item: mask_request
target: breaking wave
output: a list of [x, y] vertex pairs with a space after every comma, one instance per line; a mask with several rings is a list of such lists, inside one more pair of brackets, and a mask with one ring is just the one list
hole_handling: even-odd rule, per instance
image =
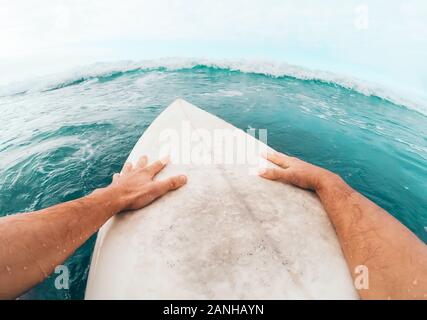
[[208, 68], [263, 75], [270, 77], [289, 77], [309, 81], [317, 81], [331, 85], [339, 86], [369, 96], [374, 96], [427, 115], [427, 103], [419, 99], [405, 98], [398, 94], [377, 84], [367, 82], [363, 80], [326, 71], [314, 70], [289, 64], [254, 60], [223, 60], [180, 58], [164, 58], [162, 59], [134, 61], [104, 62], [74, 69], [74, 70], [43, 77], [29, 81], [0, 86], [0, 97], [12, 95], [54, 90], [78, 84], [91, 80], [110, 80], [126, 74], [143, 71], [181, 71], [198, 68]]

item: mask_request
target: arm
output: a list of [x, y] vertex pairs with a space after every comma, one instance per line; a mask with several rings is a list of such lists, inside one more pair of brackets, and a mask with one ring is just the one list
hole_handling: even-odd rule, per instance
[[353, 278], [357, 277], [354, 271], [357, 266], [362, 265], [367, 266], [369, 273], [369, 289], [362, 289], [358, 291], [362, 299], [427, 299], [427, 246], [402, 224], [387, 212], [351, 188], [338, 176], [324, 169], [307, 163], [301, 160], [278, 153], [271, 153], [265, 157], [280, 167], [261, 170], [260, 175], [265, 178], [295, 185], [302, 188], [314, 190], [320, 199], [335, 229]]
[[86, 197], [54, 206], [40, 211], [25, 214], [21, 214], [0, 218], [0, 299], [11, 298], [18, 296], [43, 280], [54, 271], [55, 267], [63, 262], [111, 217], [120, 211], [137, 209], [142, 208], [169, 191], [179, 188], [186, 183], [186, 176], [171, 177], [165, 180], [153, 181], [154, 176], [164, 168], [166, 161], [157, 161], [147, 167], [147, 157], [142, 157], [134, 169], [130, 163], [125, 165], [122, 173], [114, 175], [112, 184], [105, 188], [98, 189]]

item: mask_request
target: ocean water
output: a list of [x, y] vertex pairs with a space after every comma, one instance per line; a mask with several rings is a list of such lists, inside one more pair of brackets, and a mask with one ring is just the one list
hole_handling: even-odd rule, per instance
[[[278, 69], [271, 65], [232, 65], [195, 62], [172, 65], [158, 62], [140, 66], [133, 64], [103, 64], [80, 70], [66, 77], [60, 76], [0, 89], [0, 216], [40, 209], [86, 195], [94, 189], [110, 184], [112, 174], [119, 171], [137, 140], [155, 117], [176, 98], [181, 97], [243, 129], [255, 128], [268, 130], [268, 144], [274, 148], [327, 168], [339, 174], [354, 188], [388, 211], [427, 243], [427, 117], [419, 104], [416, 109], [393, 96], [359, 82], [325, 73], [305, 72], [301, 69]], [[55, 290], [52, 276], [22, 297], [36, 299], [83, 299], [91, 254], [95, 240], [95, 235], [65, 262], [70, 269], [71, 282], [69, 290]]]

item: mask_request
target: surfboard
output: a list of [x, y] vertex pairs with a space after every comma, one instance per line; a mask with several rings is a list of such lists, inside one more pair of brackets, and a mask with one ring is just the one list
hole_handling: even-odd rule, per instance
[[117, 214], [99, 230], [92, 258], [85, 296], [86, 299], [358, 299], [357, 294], [336, 235], [328, 217], [314, 193], [288, 185], [260, 178], [256, 173], [260, 167], [268, 165], [259, 154], [271, 149], [264, 143], [269, 131], [252, 132], [241, 131], [223, 120], [179, 98], [169, 106], [155, 119], [136, 144], [127, 160], [134, 163], [145, 153], [152, 162], [168, 153], [172, 161], [155, 179], [182, 173], [188, 175], [188, 183], [183, 187], [166, 195], [143, 209]]

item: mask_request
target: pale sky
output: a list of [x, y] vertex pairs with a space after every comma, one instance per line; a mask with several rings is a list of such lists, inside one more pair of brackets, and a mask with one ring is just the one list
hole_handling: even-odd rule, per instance
[[248, 59], [252, 58], [279, 61], [302, 66], [345, 74], [372, 81], [409, 93], [427, 97], [427, 1], [423, 0], [321, 0], [150, 0], [27, 0], [0, 0], [0, 84], [7, 83], [66, 70], [78, 66], [100, 61], [125, 60], [139, 60], [173, 56], [186, 57]]

